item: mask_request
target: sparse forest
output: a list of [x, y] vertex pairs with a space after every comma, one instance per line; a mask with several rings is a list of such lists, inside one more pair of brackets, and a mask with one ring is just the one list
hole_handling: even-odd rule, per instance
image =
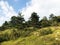
[[59, 23], [60, 25], [60, 16], [56, 16], [53, 14], [50, 15], [48, 19], [45, 15], [40, 21], [39, 18], [40, 18], [39, 15], [38, 16], [36, 12], [33, 12], [31, 15], [31, 16], [28, 21], [25, 21], [25, 20], [22, 14], [20, 13], [16, 16], [12, 16], [10, 21], [5, 21], [1, 27], [0, 28], [1, 30], [0, 31], [2, 31], [6, 29], [13, 28], [23, 29], [31, 27], [36, 28], [41, 28], [51, 26], [60, 26]]

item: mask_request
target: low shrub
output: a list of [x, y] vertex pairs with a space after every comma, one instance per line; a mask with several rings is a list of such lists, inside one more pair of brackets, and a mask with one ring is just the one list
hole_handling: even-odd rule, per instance
[[53, 34], [52, 33], [54, 32], [50, 29], [42, 29], [44, 30], [40, 30], [40, 34], [43, 35]]

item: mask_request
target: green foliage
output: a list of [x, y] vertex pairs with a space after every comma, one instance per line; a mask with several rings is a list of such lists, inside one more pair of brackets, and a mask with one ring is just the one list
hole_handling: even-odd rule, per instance
[[9, 23], [6, 21], [5, 21], [0, 29], [3, 30], [10, 28], [9, 27]]
[[8, 34], [6, 33], [4, 34], [0, 34], [0, 42], [8, 41], [9, 39]]
[[[9, 41], [7, 40], [12, 40], [13, 39], [14, 40], [18, 38], [19, 36], [20, 38], [20, 32], [17, 30], [14, 29], [12, 30], [9, 32], [10, 31], [6, 32], [2, 32], [0, 35], [0, 42]], [[6, 31], [7, 31], [7, 30], [6, 29]]]
[[11, 18], [10, 25], [13, 27], [15, 27], [17, 23], [17, 17], [16, 16], [12, 16]]
[[50, 14], [49, 20], [52, 20], [54, 16], [54, 14]]
[[[59, 39], [57, 41], [55, 35], [57, 35], [56, 32], [59, 32], [59, 30], [58, 29], [60, 29], [60, 28], [57, 28], [57, 30], [55, 29], [55, 27], [49, 28], [48, 27], [47, 28], [37, 29], [37, 30], [33, 31], [33, 28], [30, 27], [30, 28], [26, 28], [25, 30], [18, 30], [19, 29], [13, 28], [13, 29], [5, 30], [5, 31], [3, 31], [0, 33], [0, 41], [2, 39], [1, 45], [8, 45], [9, 44], [9, 45], [59, 45], [60, 44], [60, 40]], [[36, 36], [36, 33], [38, 32], [38, 35], [40, 34], [40, 36]], [[60, 38], [60, 35], [59, 36], [57, 36], [57, 38]], [[53, 29], [55, 29], [54, 31]], [[52, 28], [54, 28], [52, 29]]]
[[[60, 24], [60, 16], [54, 16], [54, 14], [52, 14], [49, 16], [49, 20], [45, 15], [40, 21], [39, 19], [39, 15], [38, 17], [37, 13], [33, 12], [31, 15], [29, 20], [27, 21], [26, 22], [22, 14], [20, 13], [19, 12], [18, 16], [12, 16], [10, 21], [7, 22], [6, 20], [0, 28], [0, 30], [6, 30], [4, 29], [14, 28], [14, 27], [19, 29], [30, 28], [28, 27], [41, 28], [51, 26], [59, 26]], [[54, 22], [54, 23], [53, 24], [53, 22]]]
[[33, 12], [31, 15], [30, 19], [31, 23], [32, 26], [35, 27], [36, 27], [37, 24], [38, 26], [39, 19], [39, 15], [38, 17], [37, 13]]
[[4, 30], [1, 34], [0, 32], [0, 42], [8, 41], [11, 40], [15, 40], [20, 37], [25, 37], [30, 36], [30, 33], [33, 32], [33, 29], [29, 29], [29, 27], [27, 30], [27, 28], [23, 30], [19, 30], [15, 28], [7, 30], [4, 32]]
[[[9, 21], [9, 27], [11, 28], [15, 27], [16, 28], [23, 29], [24, 27], [24, 21], [25, 21], [22, 15], [19, 13], [18, 16], [13, 16], [11, 17], [11, 21]], [[3, 26], [4, 26], [4, 25], [3, 24]], [[5, 26], [6, 26], [6, 25], [5, 24]]]
[[50, 26], [49, 22], [46, 16], [45, 17], [44, 16], [42, 20], [41, 18], [40, 24], [41, 22], [41, 27], [45, 27]]
[[50, 29], [43, 29], [41, 30], [40, 31], [41, 35], [45, 35], [52, 34], [54, 32]]

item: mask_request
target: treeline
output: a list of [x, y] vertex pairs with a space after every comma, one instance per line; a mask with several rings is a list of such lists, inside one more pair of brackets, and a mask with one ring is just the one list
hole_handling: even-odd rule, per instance
[[37, 16], [37, 13], [33, 12], [30, 17], [28, 21], [25, 21], [25, 20], [22, 14], [20, 13], [19, 12], [18, 16], [12, 16], [10, 21], [5, 21], [3, 24], [0, 28], [0, 30], [6, 30], [4, 29], [14, 28], [23, 29], [31, 27], [36, 28], [41, 28], [49, 26], [59, 26], [60, 24], [60, 16], [56, 16], [53, 14], [50, 15], [48, 19], [45, 15], [40, 21], [39, 18], [40, 18], [38, 14]]

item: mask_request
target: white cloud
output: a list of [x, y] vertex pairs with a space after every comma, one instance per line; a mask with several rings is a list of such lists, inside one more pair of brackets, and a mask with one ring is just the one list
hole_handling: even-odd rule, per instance
[[9, 21], [12, 16], [15, 15], [16, 17], [17, 14], [14, 10], [12, 6], [9, 5], [7, 1], [0, 1], [0, 24], [1, 26], [4, 21]]
[[60, 0], [29, 0], [31, 1], [26, 4], [26, 7], [23, 8], [22, 11], [22, 12], [25, 16], [24, 15], [25, 19], [28, 19], [30, 16], [32, 12], [37, 12], [40, 17], [47, 16], [47, 17], [52, 13], [56, 15], [59, 15], [60, 13]]

